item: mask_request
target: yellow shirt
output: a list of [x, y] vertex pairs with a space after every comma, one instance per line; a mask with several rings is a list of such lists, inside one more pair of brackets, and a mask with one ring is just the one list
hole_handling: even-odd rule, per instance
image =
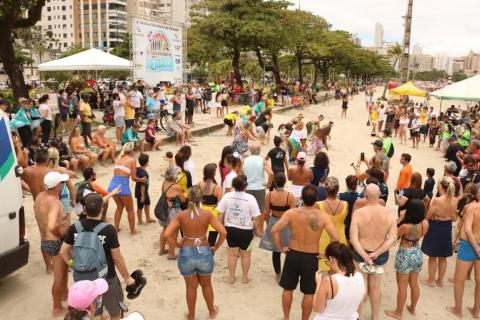
[[133, 105], [127, 101], [126, 102], [124, 107], [125, 113], [125, 120], [131, 120], [135, 119], [135, 110]]
[[266, 107], [269, 108], [273, 108], [275, 104], [275, 103], [274, 99], [267, 99], [266, 102]]
[[79, 105], [79, 111], [82, 118], [82, 122], [89, 123], [93, 122], [92, 121], [92, 117], [91, 119], [92, 113], [92, 111], [90, 106], [89, 103], [81, 101]]
[[237, 114], [231, 113], [227, 114], [224, 118], [226, 120], [230, 120], [235, 121], [237, 118]]
[[421, 125], [426, 125], [428, 121], [428, 117], [427, 113], [423, 112], [421, 112], [419, 118]]
[[375, 110], [374, 109], [371, 113], [371, 120], [373, 121], [377, 121], [378, 119], [378, 112]]
[[243, 116], [247, 115], [247, 114], [252, 108], [250, 106], [246, 106], [242, 108], [241, 108], [239, 112], [241, 116]]

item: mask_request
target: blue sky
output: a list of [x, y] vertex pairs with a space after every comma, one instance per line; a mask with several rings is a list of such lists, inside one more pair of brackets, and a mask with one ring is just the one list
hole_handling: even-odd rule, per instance
[[[414, 0], [413, 16], [412, 45], [418, 42], [422, 45], [424, 53], [445, 53], [456, 56], [465, 55], [471, 50], [480, 52], [480, 23], [476, 22], [480, 13], [480, 0]], [[403, 35], [403, 21], [402, 16], [406, 14], [407, 0], [337, 0], [331, 1], [321, 0], [290, 0], [297, 8], [300, 1], [301, 9], [310, 11], [325, 18], [336, 29], [342, 29], [358, 35], [362, 40], [363, 45], [370, 45], [373, 41], [375, 23], [379, 22], [384, 26], [385, 41], [401, 43]]]

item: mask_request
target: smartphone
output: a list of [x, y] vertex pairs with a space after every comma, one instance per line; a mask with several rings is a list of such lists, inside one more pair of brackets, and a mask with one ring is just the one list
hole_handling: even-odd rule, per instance
[[360, 156], [360, 160], [363, 161], [365, 160], [365, 153], [363, 152], [361, 152]]

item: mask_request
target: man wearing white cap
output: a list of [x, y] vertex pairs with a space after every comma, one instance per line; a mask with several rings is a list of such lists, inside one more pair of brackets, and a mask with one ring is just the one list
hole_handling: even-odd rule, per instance
[[45, 190], [37, 195], [34, 205], [35, 216], [40, 230], [41, 240], [41, 248], [52, 260], [54, 280], [52, 287], [53, 306], [52, 313], [53, 317], [64, 315], [66, 311], [61, 304], [62, 297], [67, 291], [67, 266], [63, 261], [59, 254], [62, 243], [62, 239], [66, 232], [69, 226], [69, 218], [65, 213], [62, 205], [60, 201], [60, 194], [64, 185], [69, 180], [69, 175], [56, 172], [49, 172], [43, 179]]
[[297, 202], [300, 200], [303, 187], [311, 183], [313, 177], [313, 173], [311, 169], [304, 166], [307, 160], [307, 156], [305, 152], [302, 151], [297, 154], [296, 160], [296, 164], [290, 167], [288, 171], [288, 178], [292, 183], [290, 190], [294, 195]]

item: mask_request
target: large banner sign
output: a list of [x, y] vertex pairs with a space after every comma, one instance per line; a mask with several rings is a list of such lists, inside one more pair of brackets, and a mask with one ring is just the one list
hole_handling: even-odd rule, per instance
[[168, 81], [173, 83], [182, 81], [183, 72], [182, 65], [183, 44], [182, 43], [182, 28], [178, 26], [144, 20], [134, 17], [132, 26], [133, 28], [133, 53], [134, 75], [135, 80], [145, 80], [149, 85], [154, 85], [161, 81]]

